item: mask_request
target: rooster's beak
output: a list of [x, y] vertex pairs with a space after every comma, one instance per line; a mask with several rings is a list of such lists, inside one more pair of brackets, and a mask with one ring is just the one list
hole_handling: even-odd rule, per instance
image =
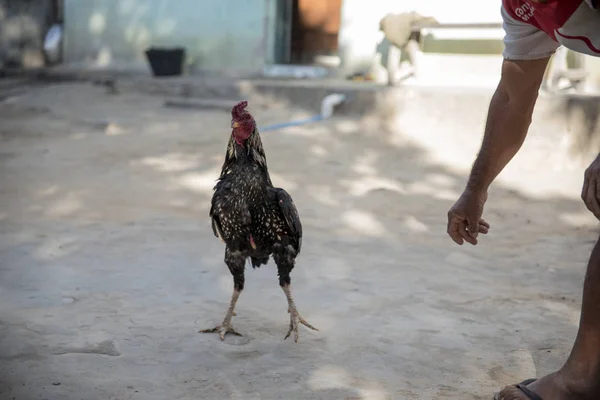
[[239, 123], [235, 121], [232, 121], [231, 126], [234, 129], [238, 127], [239, 127]]

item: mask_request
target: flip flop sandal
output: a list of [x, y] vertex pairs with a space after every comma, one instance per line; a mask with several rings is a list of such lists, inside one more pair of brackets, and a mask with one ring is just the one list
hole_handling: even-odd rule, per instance
[[[544, 400], [540, 396], [535, 393], [528, 388], [526, 387], [530, 384], [536, 381], [538, 379], [527, 379], [520, 383], [515, 385], [518, 389], [522, 391], [530, 400]], [[494, 395], [494, 400], [499, 400], [498, 394]]]

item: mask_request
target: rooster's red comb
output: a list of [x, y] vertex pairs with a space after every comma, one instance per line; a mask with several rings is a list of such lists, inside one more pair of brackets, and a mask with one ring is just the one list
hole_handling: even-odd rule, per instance
[[247, 108], [248, 102], [246, 101], [241, 101], [232, 108], [231, 113], [231, 114], [234, 119], [241, 119], [244, 115], [245, 114], [249, 114], [245, 110], [246, 106]]

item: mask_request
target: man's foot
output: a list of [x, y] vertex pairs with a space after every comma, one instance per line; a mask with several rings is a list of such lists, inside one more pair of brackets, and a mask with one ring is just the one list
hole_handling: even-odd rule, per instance
[[591, 400], [600, 398], [600, 393], [593, 393], [589, 389], [590, 385], [586, 386], [569, 382], [558, 373], [553, 373], [537, 380], [529, 380], [525, 381], [520, 385], [526, 389], [522, 390], [515, 385], [508, 386], [503, 389], [495, 396], [495, 400]]

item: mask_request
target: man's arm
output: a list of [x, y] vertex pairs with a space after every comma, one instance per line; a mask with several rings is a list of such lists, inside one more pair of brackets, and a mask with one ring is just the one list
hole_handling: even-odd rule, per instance
[[540, 29], [518, 18], [511, 10], [501, 6], [501, 13], [505, 30], [502, 72], [500, 82], [493, 96], [489, 107], [484, 136], [481, 148], [474, 164], [465, 190], [448, 212], [447, 232], [459, 246], [466, 242], [476, 245], [479, 233], [486, 234], [491, 226], [482, 217], [484, 205], [487, 200], [487, 191], [492, 182], [519, 150], [525, 140], [538, 94], [549, 59], [560, 45]]
[[482, 217], [484, 205], [487, 200], [487, 190], [497, 176], [520, 149], [527, 134], [538, 93], [549, 57], [530, 60], [504, 60], [502, 68], [502, 77], [490, 103], [482, 145], [471, 172], [465, 191], [448, 212], [448, 221], [447, 232], [457, 244], [462, 245], [465, 241], [474, 245], [477, 244], [478, 233], [486, 234], [491, 226]]
[[498, 86], [493, 96], [489, 107], [484, 136], [481, 148], [473, 166], [467, 185], [467, 191], [486, 192], [490, 185], [522, 146], [528, 131], [539, 90], [549, 58], [549, 57], [541, 59], [529, 60], [504, 60], [502, 67], [502, 75]]
[[503, 27], [505, 31], [502, 72], [500, 82], [492, 98], [488, 114], [482, 146], [474, 165], [467, 186], [467, 190], [481, 191], [485, 193], [492, 182], [519, 150], [527, 134], [538, 93], [549, 59], [560, 45], [538, 28], [513, 17], [503, 5], [500, 10], [503, 20]]

